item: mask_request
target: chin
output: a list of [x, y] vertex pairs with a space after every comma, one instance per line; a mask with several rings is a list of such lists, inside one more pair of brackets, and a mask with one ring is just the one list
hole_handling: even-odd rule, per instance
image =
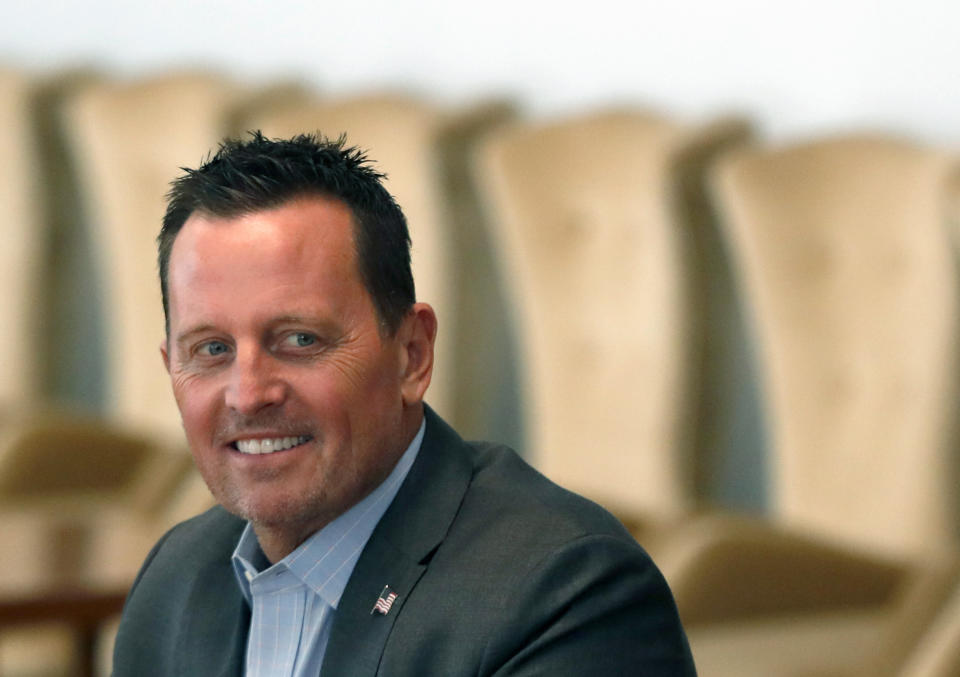
[[255, 525], [274, 529], [297, 528], [314, 523], [324, 524], [330, 520], [324, 517], [333, 511], [323, 505], [322, 495], [308, 497], [288, 496], [263, 496], [255, 498], [248, 496], [238, 498], [234, 496], [224, 497], [221, 503], [228, 511], [251, 522]]

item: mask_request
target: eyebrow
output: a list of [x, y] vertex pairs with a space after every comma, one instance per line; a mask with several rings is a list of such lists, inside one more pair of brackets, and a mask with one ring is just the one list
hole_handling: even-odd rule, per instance
[[291, 324], [316, 324], [318, 320], [299, 315], [285, 315], [274, 318], [272, 318], [269, 324], [273, 325], [286, 323]]
[[175, 343], [179, 345], [187, 341], [192, 337], [215, 329], [214, 325], [208, 324], [204, 324], [189, 329], [176, 335], [174, 339]]

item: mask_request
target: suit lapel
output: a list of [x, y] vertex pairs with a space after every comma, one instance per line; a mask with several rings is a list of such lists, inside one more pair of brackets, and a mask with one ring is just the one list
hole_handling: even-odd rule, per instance
[[[464, 449], [466, 445], [452, 429], [427, 408], [427, 426], [424, 440], [416, 461], [390, 507], [377, 526], [362, 553], [340, 600], [322, 667], [322, 677], [371, 677], [375, 675], [391, 630], [402, 612], [404, 604], [428, 566], [433, 553], [444, 538], [458, 510], [470, 480], [472, 468]], [[398, 594], [388, 613], [371, 612], [385, 585]]]
[[[407, 555], [382, 538], [375, 543], [371, 540], [363, 554], [340, 601], [328, 645], [321, 674], [325, 677], [341, 675], [345, 677], [365, 677], [375, 675], [388, 636], [407, 599], [426, 567], [412, 562]], [[374, 605], [386, 584], [398, 595], [386, 615], [374, 611]], [[378, 563], [390, 563], [383, 566]]]

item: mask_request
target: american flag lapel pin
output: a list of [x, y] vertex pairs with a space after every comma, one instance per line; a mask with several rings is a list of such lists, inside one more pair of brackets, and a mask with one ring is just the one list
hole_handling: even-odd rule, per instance
[[385, 615], [389, 612], [393, 604], [397, 597], [397, 593], [391, 590], [389, 585], [386, 585], [383, 589], [378, 598], [370, 613], [371, 615], [375, 612]]

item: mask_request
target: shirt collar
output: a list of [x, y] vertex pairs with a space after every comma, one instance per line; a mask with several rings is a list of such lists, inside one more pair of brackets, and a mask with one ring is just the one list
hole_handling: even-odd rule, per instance
[[332, 607], [336, 607], [360, 554], [374, 529], [389, 506], [417, 457], [425, 432], [425, 419], [413, 440], [386, 479], [363, 499], [311, 536], [280, 562], [270, 566], [262, 552], [251, 524], [248, 522], [232, 555], [232, 561], [237, 581], [249, 604], [252, 600], [250, 581], [263, 573], [288, 570]]

